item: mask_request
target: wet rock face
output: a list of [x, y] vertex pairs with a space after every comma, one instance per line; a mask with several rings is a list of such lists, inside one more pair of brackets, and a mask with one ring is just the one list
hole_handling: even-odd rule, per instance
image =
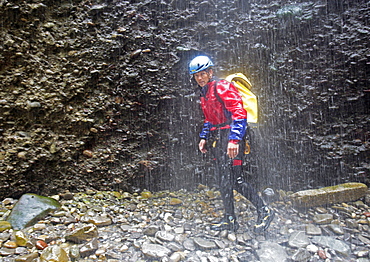
[[9, 187], [13, 188], [11, 193], [17, 195], [23, 192], [47, 192], [65, 188], [76, 190], [84, 189], [89, 184], [94, 187], [127, 187], [128, 180], [140, 173], [155, 169], [164, 156], [159, 128], [167, 129], [161, 123], [165, 123], [162, 118], [163, 105], [170, 93], [160, 85], [161, 75], [157, 76], [158, 72], [164, 71], [164, 59], [169, 64], [173, 63], [175, 56], [158, 53], [157, 41], [152, 41], [154, 28], [147, 30], [153, 22], [144, 10], [138, 11], [143, 5], [120, 1], [108, 4], [104, 3], [94, 5], [78, 1], [27, 1], [2, 1], [2, 33], [4, 37], [0, 48], [1, 70], [0, 77], [3, 87], [1, 91], [1, 134], [2, 146], [0, 152], [2, 176], [0, 194], [7, 196]]
[[[65, 189], [75, 191], [89, 188], [102, 189], [128, 189], [132, 186], [144, 186], [151, 189], [189, 187], [197, 180], [213, 183], [207, 167], [202, 170], [202, 160], [196, 151], [197, 137], [202, 119], [192, 85], [187, 74], [187, 64], [193, 56], [205, 51], [215, 60], [220, 78], [231, 72], [245, 72], [251, 79], [261, 107], [261, 125], [255, 132], [255, 155], [250, 157], [250, 172], [258, 175], [259, 185], [266, 185], [266, 177], [275, 176], [267, 181], [277, 186], [292, 186], [304, 188], [332, 182], [332, 178], [322, 181], [322, 177], [337, 177], [343, 181], [350, 175], [360, 181], [370, 169], [364, 160], [369, 150], [368, 116], [369, 101], [368, 84], [369, 57], [367, 53], [369, 30], [366, 23], [370, 11], [365, 1], [334, 1], [330, 3], [251, 1], [236, 1], [229, 3], [178, 1], [39, 1], [14, 1], [2, 0], [0, 4], [1, 33], [0, 50], [0, 79], [2, 86], [0, 93], [0, 196], [19, 196], [25, 192], [50, 194]], [[303, 176], [309, 184], [302, 185], [294, 181], [301, 181]]]

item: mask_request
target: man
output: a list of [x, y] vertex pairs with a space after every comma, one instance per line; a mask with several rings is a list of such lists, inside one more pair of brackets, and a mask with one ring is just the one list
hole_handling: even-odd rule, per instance
[[254, 230], [257, 233], [262, 232], [268, 228], [274, 217], [274, 213], [272, 209], [265, 205], [263, 201], [252, 186], [244, 180], [242, 172], [242, 162], [244, 154], [245, 144], [243, 141], [246, 133], [247, 123], [247, 113], [243, 106], [243, 102], [239, 93], [233, 84], [225, 80], [218, 80], [213, 75], [213, 63], [208, 56], [197, 56], [189, 63], [189, 71], [199, 86], [201, 93], [201, 105], [205, 119], [203, 128], [200, 134], [199, 150], [203, 153], [207, 153], [207, 147], [213, 155], [215, 162], [215, 173], [220, 183], [220, 189], [225, 211], [225, 217], [218, 223], [210, 225], [212, 230], [229, 230], [236, 231], [239, 226], [236, 220], [234, 209], [233, 192], [234, 189], [250, 200], [257, 209], [258, 217]]

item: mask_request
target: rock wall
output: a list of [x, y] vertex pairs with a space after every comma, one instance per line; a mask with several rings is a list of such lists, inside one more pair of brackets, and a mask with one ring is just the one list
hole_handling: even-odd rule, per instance
[[369, 63], [368, 42], [370, 30], [368, 26], [369, 8], [366, 1], [261, 1], [236, 1], [229, 3], [222, 1], [117, 1], [37, 0], [19, 1], [0, 0], [0, 80], [1, 84], [0, 97], [0, 196], [18, 196], [26, 192], [49, 194], [66, 190], [77, 191], [88, 189], [111, 190], [131, 190], [138, 186], [153, 189], [192, 187], [197, 182], [213, 184], [210, 164], [204, 165], [204, 157], [197, 152], [197, 136], [202, 120], [194, 87], [187, 74], [187, 64], [192, 57], [205, 52], [215, 60], [217, 73], [221, 77], [232, 72], [244, 72], [252, 81], [260, 102], [261, 122], [258, 128], [253, 130], [253, 153], [248, 159], [247, 172], [259, 188], [270, 186], [300, 189], [348, 180], [367, 181], [369, 146]]
[[168, 125], [162, 118], [165, 103], [171, 94], [164, 85], [169, 66], [176, 60], [162, 35], [156, 35], [155, 21], [156, 13], [146, 12], [149, 3], [133, 3], [118, 1], [97, 2], [83, 1], [1, 1], [2, 36], [1, 49], [1, 138], [2, 142], [1, 157], [1, 195], [66, 190], [82, 190], [87, 187], [108, 189], [112, 187], [123, 187], [143, 169], [153, 169], [164, 160], [162, 129], [166, 130]]

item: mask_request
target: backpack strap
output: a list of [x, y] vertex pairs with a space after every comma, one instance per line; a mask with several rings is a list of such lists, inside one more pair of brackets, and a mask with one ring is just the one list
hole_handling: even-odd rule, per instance
[[[217, 84], [218, 84], [220, 80], [217, 80], [214, 85], [213, 87], [214, 91], [214, 93], [217, 99], [221, 104], [225, 112], [226, 111], [227, 111], [224, 101], [223, 101], [217, 92]], [[219, 125], [219, 126], [230, 125], [232, 122], [231, 118], [226, 122]]]
[[215, 83], [213, 89], [214, 89], [214, 93], [217, 99], [223, 106], [225, 109], [225, 106], [223, 101], [217, 92], [217, 85], [220, 80], [219, 80], [215, 81]]

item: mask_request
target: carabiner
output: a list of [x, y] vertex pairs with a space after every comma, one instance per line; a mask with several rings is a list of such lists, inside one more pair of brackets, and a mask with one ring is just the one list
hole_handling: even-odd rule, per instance
[[251, 150], [249, 143], [249, 142], [247, 139], [245, 142], [245, 147], [244, 154], [250, 154]]

